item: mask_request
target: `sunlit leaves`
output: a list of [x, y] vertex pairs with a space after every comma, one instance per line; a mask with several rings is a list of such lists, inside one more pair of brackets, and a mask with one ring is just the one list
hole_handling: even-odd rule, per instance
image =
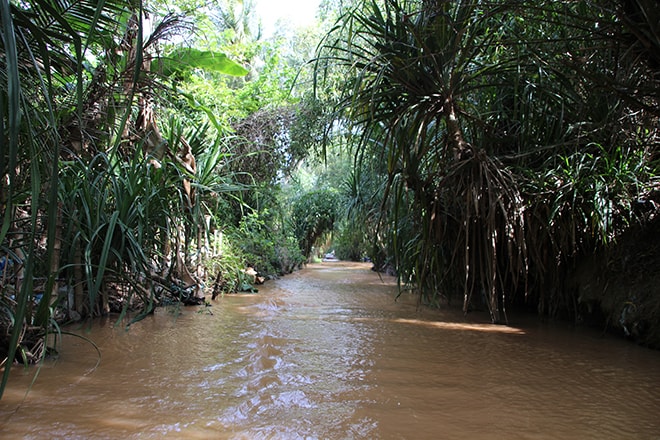
[[248, 74], [248, 70], [242, 66], [228, 58], [226, 54], [209, 51], [204, 51], [192, 48], [178, 48], [165, 57], [152, 61], [152, 69], [155, 71], [160, 71], [166, 76], [188, 72], [193, 69], [200, 69], [211, 72], [215, 72], [235, 76], [244, 76]]
[[333, 230], [338, 214], [338, 194], [332, 190], [325, 189], [313, 191], [303, 194], [293, 203], [291, 217], [295, 233], [298, 240], [301, 251], [303, 255], [309, 258], [313, 247], [319, 239]]

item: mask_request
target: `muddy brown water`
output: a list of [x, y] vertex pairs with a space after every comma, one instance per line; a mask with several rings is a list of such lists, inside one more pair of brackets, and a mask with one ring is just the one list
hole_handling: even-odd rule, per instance
[[84, 340], [66, 335], [59, 359], [45, 363], [29, 394], [25, 395], [35, 371], [13, 370], [7, 392], [0, 402], [0, 438], [125, 439], [660, 439], [660, 353], [582, 329], [530, 320], [503, 326], [488, 325], [484, 316], [417, 308], [414, 298], [405, 295], [395, 302], [396, 287], [392, 278], [380, 279], [367, 265], [333, 262], [314, 265], [261, 287], [259, 294], [228, 295], [213, 302], [212, 315], [198, 308], [184, 308], [179, 316], [165, 308], [126, 331], [109, 321], [97, 321], [90, 330], [74, 329], [95, 342], [102, 353], [99, 365], [96, 350]]

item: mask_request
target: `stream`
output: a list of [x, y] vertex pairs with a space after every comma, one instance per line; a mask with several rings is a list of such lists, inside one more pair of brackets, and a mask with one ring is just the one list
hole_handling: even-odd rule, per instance
[[451, 309], [433, 310], [418, 306], [414, 295], [404, 293], [398, 299], [395, 279], [372, 272], [368, 263], [324, 262], [260, 286], [257, 294], [225, 295], [212, 302], [212, 307], [165, 307], [127, 329], [109, 318], [67, 328], [87, 339], [64, 335], [58, 359], [45, 361], [33, 385], [35, 368], [15, 367], [0, 405], [0, 439], [498, 439], [660, 439], [660, 353], [587, 329], [566, 324], [542, 322], [535, 317], [510, 316], [510, 325], [489, 325], [487, 314], [467, 315]]

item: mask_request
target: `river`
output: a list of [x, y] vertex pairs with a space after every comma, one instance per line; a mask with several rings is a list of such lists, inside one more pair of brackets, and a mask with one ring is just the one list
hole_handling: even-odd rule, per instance
[[95, 342], [101, 353], [100, 361], [95, 346], [79, 338], [65, 335], [59, 357], [45, 363], [27, 395], [35, 370], [14, 369], [0, 407], [0, 438], [45, 439], [578, 439], [660, 439], [660, 353], [584, 329], [513, 317], [509, 326], [488, 324], [486, 315], [463, 315], [452, 310], [431, 310], [417, 307], [415, 299], [406, 293], [395, 302], [397, 288], [393, 279], [370, 272], [368, 264], [329, 262], [317, 264], [261, 286], [258, 294], [227, 295], [214, 301], [211, 308], [164, 308], [126, 330], [109, 319], [70, 329]]

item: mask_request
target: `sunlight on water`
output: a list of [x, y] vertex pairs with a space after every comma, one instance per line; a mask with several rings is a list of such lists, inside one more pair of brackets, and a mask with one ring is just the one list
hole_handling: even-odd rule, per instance
[[483, 324], [463, 323], [451, 322], [429, 321], [414, 319], [405, 319], [399, 318], [392, 321], [398, 323], [419, 325], [441, 329], [452, 330], [478, 331], [481, 332], [496, 333], [517, 334], [524, 335], [525, 331], [521, 329], [502, 325]]
[[60, 359], [46, 363], [25, 401], [20, 405], [33, 374], [16, 369], [0, 408], [0, 439], [119, 439], [485, 439], [657, 439], [660, 428], [656, 413], [660, 405], [660, 354], [584, 331], [530, 321], [509, 326], [488, 324], [487, 315], [464, 315], [459, 312], [419, 308], [415, 297], [403, 295], [396, 301], [396, 283], [369, 270], [369, 265], [336, 262], [311, 266], [303, 271], [266, 284], [258, 294], [227, 295], [213, 302], [213, 315], [196, 308], [163, 309], [126, 331], [109, 321], [98, 321], [89, 328], [72, 328], [94, 341], [102, 352], [101, 363], [94, 369], [98, 355], [88, 342], [66, 336]]

